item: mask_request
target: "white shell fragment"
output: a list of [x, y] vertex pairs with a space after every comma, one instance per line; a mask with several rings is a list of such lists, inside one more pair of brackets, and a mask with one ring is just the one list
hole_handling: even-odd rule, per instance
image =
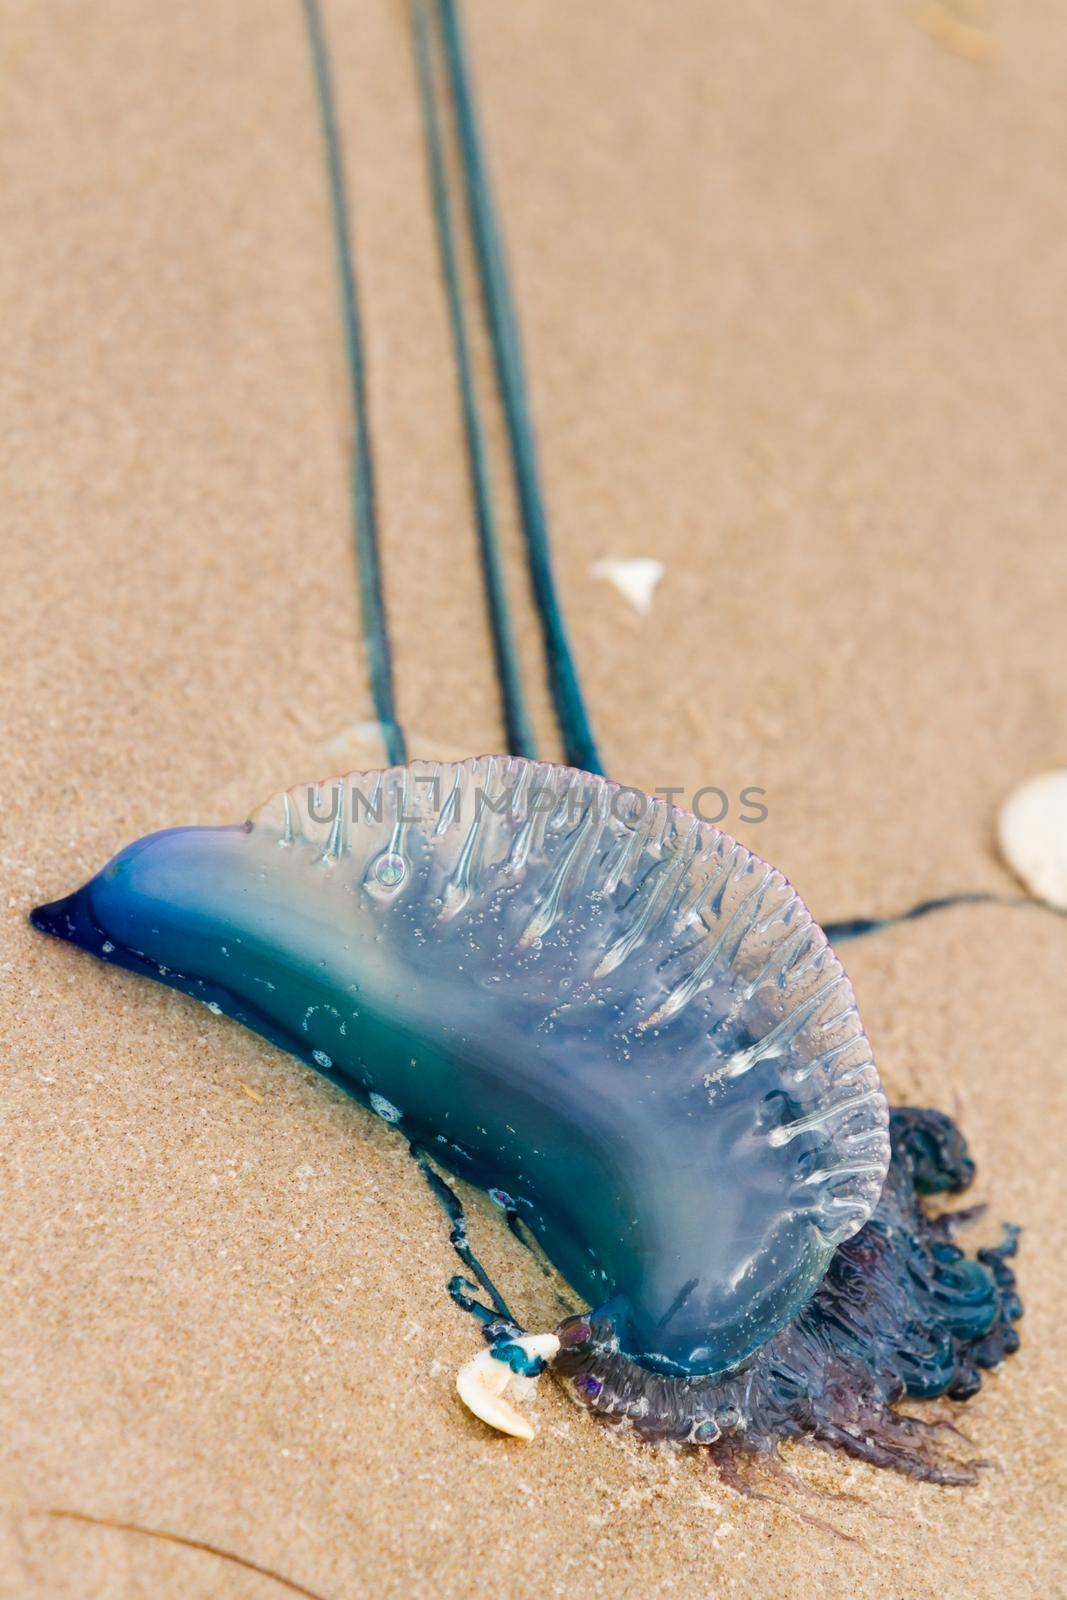
[[[536, 1434], [534, 1426], [505, 1396], [505, 1390], [526, 1398], [532, 1393], [537, 1380], [513, 1373], [505, 1362], [497, 1359], [489, 1349], [484, 1349], [460, 1368], [456, 1380], [457, 1391], [469, 1410], [494, 1429], [522, 1440], [532, 1440]], [[554, 1334], [523, 1335], [512, 1341], [528, 1355], [549, 1362], [559, 1353], [560, 1342]]]
[[630, 559], [605, 559], [594, 562], [590, 568], [591, 576], [610, 581], [640, 615], [648, 615], [651, 609], [654, 592], [664, 575], [665, 569], [661, 562], [653, 558], [634, 558]]
[[1067, 770], [1057, 770], [1033, 777], [1016, 789], [1002, 805], [999, 818], [999, 843], [1005, 861], [1035, 896], [1062, 911], [1067, 911]]

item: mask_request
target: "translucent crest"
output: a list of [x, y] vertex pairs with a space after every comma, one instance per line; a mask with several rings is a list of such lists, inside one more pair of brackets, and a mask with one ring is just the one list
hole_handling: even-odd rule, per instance
[[886, 1105], [847, 976], [786, 878], [723, 833], [682, 810], [590, 775], [501, 756], [454, 764], [421, 763], [296, 787], [271, 799], [242, 827], [171, 830], [134, 843], [74, 897], [38, 912], [38, 924], [205, 1000], [309, 1061], [477, 1185], [506, 1192], [573, 1288], [610, 1317], [621, 1348], [646, 1365], [688, 1373], [721, 1371], [742, 1359], [794, 1314], [820, 1282], [835, 1248], [863, 1225], [878, 1199], [889, 1162]]

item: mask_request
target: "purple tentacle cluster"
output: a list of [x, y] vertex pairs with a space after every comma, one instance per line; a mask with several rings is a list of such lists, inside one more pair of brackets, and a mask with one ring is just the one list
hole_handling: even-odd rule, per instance
[[903, 1414], [893, 1408], [904, 1397], [967, 1399], [981, 1386], [981, 1370], [993, 1367], [1019, 1346], [1015, 1323], [1022, 1313], [1011, 1264], [1019, 1230], [1006, 1227], [1002, 1244], [968, 1257], [953, 1240], [959, 1228], [976, 1217], [976, 1209], [931, 1215], [923, 1199], [928, 1195], [959, 1192], [970, 1184], [975, 1170], [964, 1140], [952, 1120], [938, 1111], [902, 1108], [891, 1112], [892, 1163], [881, 1199], [868, 1224], [838, 1248], [826, 1276], [803, 1310], [734, 1372], [714, 1377], [678, 1378], [651, 1371], [621, 1354], [612, 1325], [595, 1317], [571, 1317], [557, 1330], [563, 1344], [553, 1370], [568, 1382], [577, 1400], [613, 1424], [629, 1421], [643, 1438], [705, 1445], [728, 1476], [734, 1477], [739, 1456], [770, 1456], [781, 1442], [799, 1439], [934, 1483], [973, 1484], [982, 1463], [953, 1455], [944, 1442], [952, 1425]]

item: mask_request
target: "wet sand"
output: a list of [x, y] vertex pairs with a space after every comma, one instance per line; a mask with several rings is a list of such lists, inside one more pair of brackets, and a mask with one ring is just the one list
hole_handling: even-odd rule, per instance
[[[541, 1384], [538, 1441], [524, 1447], [492, 1436], [455, 1401], [452, 1375], [478, 1337], [444, 1292], [455, 1265], [440, 1213], [399, 1139], [300, 1065], [187, 1000], [31, 934], [25, 912], [80, 882], [126, 840], [158, 826], [238, 818], [273, 788], [378, 758], [358, 627], [347, 482], [347, 391], [321, 142], [300, 9], [288, 0], [78, 5], [9, 5], [10, 91], [0, 98], [7, 172], [0, 265], [3, 498], [0, 713], [4, 748], [0, 1375], [0, 1595], [16, 1600], [268, 1600], [278, 1585], [200, 1552], [42, 1514], [57, 1507], [167, 1530], [233, 1550], [333, 1600], [400, 1595], [825, 1596], [955, 1600], [1056, 1594], [1063, 1567], [1062, 1051], [1067, 1025], [1067, 924], [1033, 909], [966, 907], [850, 945], [844, 953], [890, 1098], [954, 1111], [974, 1144], [989, 1239], [1001, 1217], [1023, 1224], [1024, 1346], [967, 1408], [962, 1423], [994, 1469], [972, 1490], [940, 1490], [794, 1449], [788, 1462], [814, 1487], [862, 1495], [865, 1507], [795, 1500], [853, 1536], [848, 1544], [723, 1487], [701, 1459], [633, 1447]], [[628, 784], [765, 788], [769, 818], [738, 835], [783, 868], [823, 919], [886, 912], [953, 890], [1012, 889], [992, 845], [998, 798], [1067, 751], [1067, 477], [1063, 449], [1067, 17], [1058, 6], [781, 8], [778, 4], [468, 4], [469, 25], [525, 334], [560, 586], [609, 770]], [[399, 702], [415, 755], [483, 752], [502, 741], [477, 569], [404, 5], [326, 0], [359, 248]], [[476, 1245], [529, 1327], [555, 1320], [545, 1283], [481, 1196], [468, 1197]], [[599, 558], [655, 555], [667, 569], [647, 619], [588, 571]], [[509, 570], [545, 755], [556, 754], [525, 578], [509, 526]]]

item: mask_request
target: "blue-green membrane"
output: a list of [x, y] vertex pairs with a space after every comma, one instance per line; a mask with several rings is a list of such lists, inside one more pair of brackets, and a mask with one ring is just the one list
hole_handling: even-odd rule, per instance
[[928, 1218], [921, 1194], [962, 1187], [974, 1172], [956, 1129], [936, 1113], [896, 1112], [893, 1128], [847, 978], [826, 938], [782, 875], [717, 829], [680, 810], [592, 775], [501, 756], [454, 764], [419, 763], [281, 793], [240, 826], [166, 830], [128, 846], [78, 892], [32, 913], [35, 926], [192, 995], [268, 1037], [345, 1088], [408, 1138], [450, 1219], [453, 1241], [470, 1276], [452, 1289], [507, 1355], [518, 1326], [471, 1250], [461, 1207], [438, 1167], [490, 1191], [521, 1238], [535, 1242], [591, 1312], [564, 1320], [559, 1368], [584, 1403], [643, 1432], [733, 1450], [804, 1433], [819, 1442], [951, 1482], [968, 1475], [891, 1408], [901, 1394], [969, 1393], [980, 1369], [1012, 1348], [1018, 1307], [1005, 1248], [969, 1261], [952, 1241], [952, 1223]]
[[174, 829], [133, 843], [71, 899], [34, 915], [38, 925], [195, 995], [310, 1062], [466, 1180], [505, 1194], [561, 1273], [590, 1305], [609, 1308], [625, 1350], [651, 1368], [682, 1373], [722, 1371], [744, 1358], [801, 1306], [825, 1272], [834, 1248], [870, 1217], [888, 1165], [887, 1110], [846, 974], [788, 882], [766, 863], [694, 816], [587, 774], [508, 758], [486, 758], [457, 765], [423, 763], [278, 796], [243, 827]]

